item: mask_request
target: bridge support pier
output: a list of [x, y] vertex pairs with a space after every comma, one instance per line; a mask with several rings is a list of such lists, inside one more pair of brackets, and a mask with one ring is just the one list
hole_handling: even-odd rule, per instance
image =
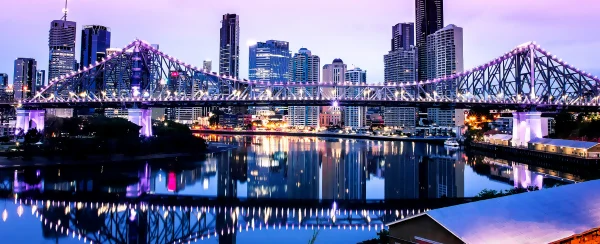
[[21, 131], [26, 134], [29, 129], [36, 129], [40, 132], [44, 130], [45, 122], [44, 124], [45, 118], [45, 110], [32, 110], [18, 109], [16, 112], [17, 117], [16, 124], [16, 128], [15, 133], [18, 135]]
[[527, 144], [531, 139], [538, 138], [542, 138], [541, 112], [513, 112], [513, 123], [512, 142], [513, 146], [527, 146]]
[[151, 109], [140, 109], [135, 108], [131, 109], [128, 109], [128, 119], [129, 121], [134, 123], [139, 126], [141, 126], [140, 133], [142, 135], [147, 137], [152, 136], [152, 128], [151, 113], [152, 115]]

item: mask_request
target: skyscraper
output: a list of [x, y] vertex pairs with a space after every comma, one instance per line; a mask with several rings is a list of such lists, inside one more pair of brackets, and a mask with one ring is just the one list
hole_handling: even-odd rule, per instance
[[[385, 81], [390, 83], [407, 82], [412, 82], [417, 80], [417, 51], [413, 45], [414, 43], [413, 39], [414, 35], [413, 23], [400, 23], [392, 27], [391, 51], [384, 55], [384, 73]], [[417, 113], [416, 108], [410, 107], [386, 107], [384, 110], [384, 122], [386, 126], [390, 126], [403, 127], [405, 132], [411, 131], [415, 128]], [[400, 98], [409, 96], [413, 91], [408, 89], [401, 92], [389, 95]]]
[[262, 81], [271, 83], [276, 82], [284, 82], [289, 80], [288, 76], [289, 72], [288, 72], [291, 55], [289, 48], [289, 43], [285, 41], [271, 40], [264, 42], [259, 42], [249, 47], [249, 79], [255, 81]]
[[[357, 128], [366, 126], [366, 107], [360, 106], [354, 106], [350, 107], [345, 107], [343, 116], [344, 118], [344, 125], [354, 128]], [[345, 80], [354, 84], [366, 84], [367, 80], [367, 75], [366, 70], [363, 70], [357, 67], [353, 67], [355, 68], [345, 71]], [[359, 92], [353, 89], [351, 94], [347, 94], [353, 97], [360, 95]]]
[[204, 60], [203, 63], [203, 69], [207, 72], [212, 72], [212, 61], [210, 60]]
[[36, 73], [36, 83], [35, 81], [36, 91], [37, 91], [46, 84], [46, 74], [45, 70], [38, 70]]
[[7, 88], [9, 83], [8, 79], [8, 75], [5, 73], [0, 73], [0, 89], [5, 89]]
[[409, 50], [414, 44], [414, 23], [398, 23], [392, 27], [391, 51], [401, 50], [399, 49]]
[[[435, 32], [427, 37], [427, 79], [434, 79], [458, 73], [464, 71], [463, 52], [463, 29], [452, 24]], [[435, 122], [438, 126], [447, 127], [462, 126], [455, 121], [456, 110], [450, 109], [429, 108], [427, 112], [429, 120]], [[437, 83], [431, 87], [433, 96], [444, 96], [450, 98], [455, 98], [457, 90], [455, 81]]]
[[[325, 64], [323, 67], [323, 73], [321, 82], [326, 83], [332, 83], [336, 84], [345, 82], [345, 74], [347, 69], [347, 65], [342, 62], [344, 61], [336, 57], [331, 64]], [[320, 119], [322, 126], [337, 125], [341, 125], [343, 121], [342, 115], [343, 111], [340, 107], [330, 106], [321, 107], [320, 115]], [[328, 88], [322, 88], [325, 96], [332, 100], [336, 100], [344, 91], [340, 89]]]
[[[320, 79], [320, 58], [317, 56], [312, 54], [311, 51], [305, 48], [301, 48], [294, 56], [291, 61], [289, 70], [290, 74], [290, 81], [294, 82], [305, 83], [311, 82], [318, 83]], [[288, 120], [289, 126], [311, 127], [315, 128], [319, 126], [319, 106], [289, 106]], [[297, 96], [304, 97], [308, 96], [305, 92], [311, 93], [314, 97], [318, 91], [309, 88], [307, 89], [296, 89], [295, 92]]]
[[110, 28], [104, 26], [98, 25], [87, 25], [83, 27], [81, 39], [81, 58], [79, 61], [82, 67], [87, 67], [90, 65], [94, 65], [96, 61], [100, 62], [104, 58], [106, 57], [106, 50], [110, 47], [111, 35]]
[[415, 8], [416, 14], [416, 39], [418, 55], [418, 80], [427, 80], [427, 47], [426, 42], [427, 36], [434, 33], [438, 30], [443, 28], [444, 24], [443, 19], [443, 0], [416, 0]]
[[[49, 33], [49, 56], [48, 79], [50, 83], [54, 78], [58, 78], [62, 75], [66, 75], [77, 69], [75, 58], [76, 25], [76, 22], [72, 21], [67, 21], [67, 7], [65, 4], [63, 19], [52, 21]], [[73, 109], [47, 109], [46, 114], [53, 115], [60, 117], [71, 117]], [[68, 96], [68, 93], [65, 92], [58, 95], [64, 96]], [[57, 84], [57, 86], [61, 86], [63, 84]]]
[[221, 22], [220, 37], [220, 49], [219, 72], [220, 75], [230, 76], [235, 77], [239, 77], [239, 36], [240, 32], [239, 21], [239, 16], [236, 14], [224, 14]]
[[17, 58], [14, 63], [14, 80], [13, 80], [15, 99], [18, 100], [32, 98], [32, 91], [35, 91], [35, 84], [37, 64], [36, 60], [31, 58]]

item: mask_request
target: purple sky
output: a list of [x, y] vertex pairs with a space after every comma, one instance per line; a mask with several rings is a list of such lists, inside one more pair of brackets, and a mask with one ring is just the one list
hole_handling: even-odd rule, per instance
[[[100, 24], [112, 28], [112, 47], [122, 47], [137, 37], [160, 45], [160, 49], [186, 62], [200, 66], [205, 58], [213, 60], [213, 71], [218, 71], [218, 46], [221, 15], [228, 12], [240, 14], [241, 38], [241, 56], [240, 77], [248, 78], [248, 41], [273, 39], [289, 41], [293, 52], [304, 46], [321, 57], [321, 65], [329, 63], [335, 58], [342, 58], [345, 63], [366, 69], [369, 83], [383, 81], [383, 56], [390, 48], [391, 25], [401, 22], [414, 22], [414, 0], [226, 0], [71, 0], [69, 4], [69, 19], [78, 22], [76, 59], [79, 59], [81, 25]], [[464, 51], [465, 69], [487, 62], [521, 43], [534, 40], [544, 48], [581, 69], [600, 76], [600, 27], [600, 3], [596, 0], [513, 0], [493, 1], [471, 0], [445, 0], [445, 25], [454, 24], [464, 28]], [[0, 17], [0, 29], [2, 44], [0, 48], [0, 73], [8, 73], [12, 81], [14, 57], [35, 57], [40, 69], [47, 69], [48, 49], [47, 42], [50, 22], [62, 16], [63, 0], [14, 0], [5, 2]]]

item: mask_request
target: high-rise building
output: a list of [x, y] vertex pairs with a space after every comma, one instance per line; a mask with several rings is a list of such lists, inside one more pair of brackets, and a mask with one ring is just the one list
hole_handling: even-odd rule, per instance
[[[65, 6], [63, 19], [52, 21], [49, 33], [49, 56], [48, 79], [50, 83], [54, 78], [58, 78], [62, 75], [66, 75], [79, 68], [76, 64], [75, 57], [76, 27], [76, 22], [72, 21], [67, 21], [67, 6]], [[61, 117], [72, 117], [73, 111], [72, 109], [47, 109], [45, 114]], [[67, 92], [61, 92], [59, 96], [69, 96]], [[62, 84], [57, 84], [57, 86], [62, 86]]]
[[[407, 82], [412, 82], [417, 80], [417, 49], [410, 43], [415, 44], [412, 40], [414, 36], [413, 23], [401, 23], [393, 26], [391, 43], [392, 43], [391, 51], [384, 55], [384, 73], [385, 81], [390, 83]], [[417, 113], [416, 108], [410, 107], [386, 107], [384, 110], [384, 122], [386, 126], [403, 127], [405, 131], [411, 131], [415, 128], [416, 124]], [[409, 89], [390, 95], [400, 98], [409, 96], [413, 91]]]
[[87, 67], [90, 65], [94, 65], [96, 61], [100, 62], [104, 58], [106, 57], [106, 50], [110, 47], [111, 35], [110, 28], [104, 26], [98, 25], [87, 25], [83, 26], [81, 40], [81, 57], [79, 61], [82, 67]]
[[[261, 81], [269, 83], [280, 82], [285, 82], [289, 80], [289, 65], [291, 57], [291, 53], [289, 49], [289, 43], [285, 41], [272, 40], [268, 40], [265, 42], [259, 42], [249, 47], [249, 79], [253, 81]], [[271, 110], [269, 107], [255, 107], [250, 110], [253, 110], [255, 115]], [[286, 110], [287, 108], [283, 107], [279, 107], [275, 110]], [[265, 87], [259, 87], [259, 89], [265, 89]]]
[[[464, 68], [463, 55], [463, 29], [452, 24], [451, 24], [435, 32], [427, 37], [427, 79], [432, 79], [439, 78], [462, 72]], [[456, 84], [452, 82], [443, 82], [436, 85], [434, 88], [438, 96], [447, 96], [453, 99], [456, 95]]]
[[289, 43], [285, 41], [272, 40], [268, 40], [265, 42], [259, 42], [249, 47], [249, 79], [255, 81], [262, 81], [271, 83], [276, 82], [285, 82], [289, 80], [288, 75], [289, 64], [291, 57], [291, 53], [289, 49]]
[[36, 60], [32, 58], [17, 58], [14, 63], [14, 80], [13, 80], [15, 99], [18, 100], [32, 98], [33, 92], [31, 92], [36, 90], [35, 81], [36, 80], [37, 64]]
[[8, 79], [8, 75], [5, 73], [0, 73], [0, 89], [5, 89], [7, 88], [9, 83]]
[[414, 44], [414, 23], [398, 23], [392, 27], [391, 51], [402, 50], [400, 49], [409, 50]]
[[220, 37], [220, 49], [219, 72], [220, 75], [230, 76], [235, 77], [239, 77], [239, 37], [240, 33], [239, 20], [239, 16], [236, 14], [224, 14], [221, 22]]
[[38, 70], [36, 73], [36, 80], [35, 84], [36, 88], [36, 91], [38, 91], [42, 88], [41, 87], [45, 86], [46, 82], [46, 74], [45, 70]]
[[207, 72], [212, 72], [212, 61], [210, 60], [204, 60], [203, 63], [203, 70], [205, 70]]
[[443, 0], [416, 0], [415, 10], [416, 19], [415, 23], [416, 33], [416, 40], [418, 55], [418, 80], [427, 80], [427, 46], [426, 42], [427, 36], [434, 33], [438, 30], [443, 28], [444, 24], [443, 19]]
[[[366, 107], [360, 106], [352, 106], [350, 107], [345, 107], [343, 116], [345, 125], [353, 128], [357, 128], [366, 126]], [[363, 70], [357, 67], [346, 71], [345, 74], [345, 80], [352, 83], [357, 84], [366, 84], [367, 78], [366, 74], [366, 70]], [[357, 90], [352, 90], [352, 93], [346, 95], [354, 97], [360, 95]]]
[[[321, 82], [326, 83], [332, 83], [336, 84], [345, 82], [345, 74], [347, 70], [347, 65], [343, 63], [343, 59], [335, 58], [331, 64], [325, 64], [323, 67], [323, 71], [322, 78]], [[343, 124], [343, 111], [340, 107], [334, 106], [325, 106], [321, 107], [320, 116], [321, 124], [324, 126], [335, 125], [339, 125]], [[338, 99], [336, 98], [343, 94], [343, 90], [339, 88], [337, 89], [324, 87], [323, 90], [324, 95], [333, 101]]]
[[[290, 81], [300, 83], [306, 83], [311, 82], [318, 83], [320, 79], [320, 58], [317, 56], [312, 54], [311, 51], [305, 48], [301, 48], [298, 53], [295, 54], [291, 61], [289, 70], [290, 74]], [[311, 127], [315, 128], [319, 126], [319, 106], [290, 106], [288, 113], [288, 123], [290, 126]], [[311, 88], [305, 89], [297, 89], [294, 91], [297, 96], [304, 97], [308, 96], [305, 92], [311, 93], [315, 97], [318, 91]]]
[[[463, 55], [463, 29], [452, 24], [435, 32], [427, 37], [427, 79], [433, 79], [451, 75], [456, 73], [463, 72], [464, 68]], [[427, 111], [428, 119], [437, 125], [443, 127], [449, 127], [462, 126], [455, 121], [456, 110], [452, 109], [429, 108]], [[431, 87], [432, 96], [442, 96], [452, 98], [456, 98], [456, 81], [442, 82]]]

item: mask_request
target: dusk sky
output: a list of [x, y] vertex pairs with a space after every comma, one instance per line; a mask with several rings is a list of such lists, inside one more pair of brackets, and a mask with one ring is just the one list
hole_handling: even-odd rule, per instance
[[[236, 13], [240, 15], [241, 42], [240, 73], [241, 78], [248, 78], [248, 41], [273, 39], [289, 41], [291, 50], [295, 52], [302, 47], [306, 47], [321, 58], [321, 65], [329, 63], [335, 58], [341, 58], [345, 63], [366, 69], [368, 82], [383, 82], [383, 56], [390, 50], [391, 26], [400, 22], [414, 22], [414, 0], [311, 0], [293, 1], [271, 0], [230, 0], [224, 1], [192, 0], [70, 0], [68, 19], [77, 22], [77, 57], [79, 61], [81, 29], [83, 25], [99, 24], [110, 27], [112, 34], [111, 47], [122, 47], [137, 37], [146, 41], [159, 44], [161, 50], [186, 62], [201, 66], [204, 59], [213, 59], [213, 71], [218, 71], [218, 49], [220, 20], [223, 13]], [[486, 62], [525, 42], [534, 40], [544, 48], [570, 63], [595, 75], [600, 75], [600, 27], [600, 2], [596, 0], [509, 0], [497, 1], [475, 0], [446, 0], [444, 7], [444, 25], [453, 24], [464, 28], [464, 52], [465, 68], [469, 68]], [[20, 0], [16, 1], [4, 1], [0, 18], [0, 30], [2, 41], [0, 48], [0, 73], [7, 73], [12, 83], [15, 57], [28, 57], [37, 59], [39, 69], [48, 70], [48, 33], [51, 20], [61, 19], [64, 0]]]

